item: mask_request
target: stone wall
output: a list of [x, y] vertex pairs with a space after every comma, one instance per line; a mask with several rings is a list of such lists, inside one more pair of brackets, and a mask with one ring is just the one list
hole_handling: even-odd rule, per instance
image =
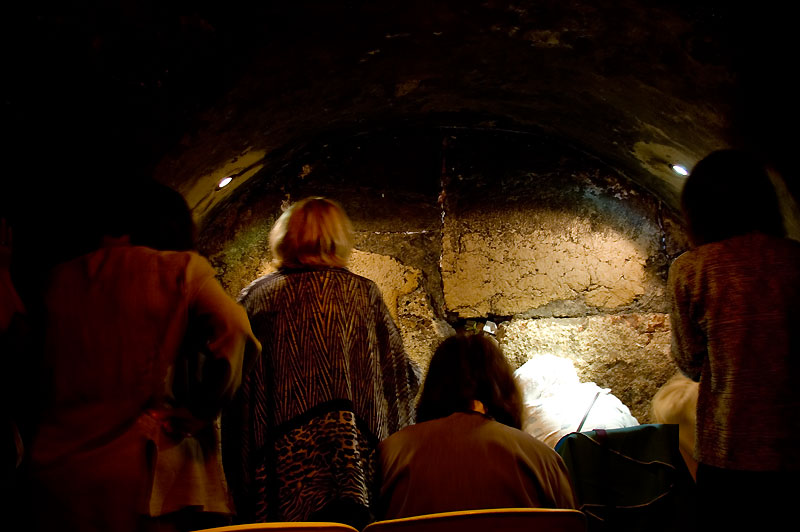
[[[551, 353], [573, 360], [582, 379], [610, 388], [642, 423], [647, 421], [651, 396], [676, 370], [669, 356], [669, 323], [664, 289], [668, 262], [685, 247], [678, 221], [652, 196], [579, 152], [556, 152], [543, 145], [501, 135], [449, 134], [440, 153], [443, 173], [430, 168], [433, 138], [422, 137], [424, 157], [400, 162], [375, 147], [381, 140], [369, 139], [333, 151], [307, 152], [280, 174], [273, 176], [271, 185], [244, 189], [203, 222], [202, 246], [219, 272], [223, 284], [232, 295], [257, 277], [271, 271], [267, 240], [269, 229], [286, 204], [312, 194], [329, 196], [341, 202], [353, 220], [357, 242], [350, 269], [378, 283], [411, 356], [424, 370], [437, 343], [470, 320], [499, 322], [498, 339], [515, 369], [534, 354]], [[408, 175], [406, 180], [382, 173], [388, 167]], [[371, 146], [369, 152], [361, 151], [361, 143]], [[329, 162], [335, 153], [340, 163]]]

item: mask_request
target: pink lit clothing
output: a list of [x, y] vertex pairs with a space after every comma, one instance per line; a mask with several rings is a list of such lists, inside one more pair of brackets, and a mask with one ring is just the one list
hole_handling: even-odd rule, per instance
[[149, 530], [154, 518], [185, 508], [224, 514], [233, 512], [221, 468], [218, 428], [209, 423], [195, 434], [178, 434], [169, 429], [171, 388], [174, 365], [184, 351], [190, 329], [203, 337], [208, 359], [221, 369], [214, 377], [216, 390], [206, 400], [222, 405], [231, 398], [241, 382], [244, 358], [255, 356], [261, 348], [252, 334], [245, 311], [223, 291], [208, 260], [193, 252], [163, 252], [139, 246], [120, 245], [103, 248], [56, 267], [46, 292], [46, 333], [43, 386], [51, 395], [45, 398], [42, 422], [32, 447], [31, 466], [36, 501], [46, 510], [40, 517], [48, 523], [59, 523], [59, 530], [97, 530], [132, 531]]

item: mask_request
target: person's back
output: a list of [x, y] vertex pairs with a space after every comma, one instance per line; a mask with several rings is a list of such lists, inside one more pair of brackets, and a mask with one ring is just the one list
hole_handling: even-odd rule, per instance
[[380, 515], [389, 519], [449, 511], [489, 508], [518, 507], [574, 508], [575, 504], [567, 471], [559, 456], [549, 447], [528, 434], [493, 420], [477, 412], [456, 412], [447, 417], [416, 424], [393, 435], [378, 446], [381, 459], [383, 501]]
[[143, 411], [154, 396], [162, 396], [166, 391], [164, 379], [168, 367], [177, 356], [188, 320], [189, 302], [202, 283], [214, 275], [207, 262], [192, 252], [160, 252], [139, 246], [112, 246], [103, 248], [58, 266], [54, 269], [46, 295], [47, 323], [45, 353], [45, 365], [50, 371], [51, 393], [35, 451], [37, 462], [47, 463], [99, 439], [108, 438], [121, 431]]
[[442, 342], [432, 357], [417, 408], [418, 423], [395, 434], [379, 445], [381, 471], [380, 518], [394, 518], [449, 511], [504, 507], [576, 508], [576, 504], [569, 474], [561, 458], [555, 451], [522, 430], [522, 396], [506, 359], [495, 341], [482, 335], [456, 335]]
[[[684, 369], [708, 376], [701, 380], [697, 414], [697, 457], [700, 462], [723, 468], [754, 470], [800, 469], [800, 451], [796, 439], [800, 432], [800, 404], [795, 389], [800, 363], [800, 242], [755, 232], [700, 246], [684, 254], [673, 263], [671, 274], [674, 297], [679, 304], [691, 306], [701, 321], [707, 355], [698, 366], [685, 365]], [[683, 341], [683, 352], [693, 349], [691, 336], [678, 334], [676, 338]]]
[[777, 197], [762, 160], [740, 150], [722, 150], [709, 154], [694, 167], [682, 190], [681, 203], [693, 248], [672, 262], [668, 281], [671, 303], [672, 354], [677, 365], [687, 376], [699, 381], [695, 455], [698, 460], [697, 479], [700, 519], [705, 526], [723, 527], [745, 522], [781, 522], [779, 513], [762, 514], [761, 509], [768, 506], [787, 512], [799, 492], [794, 477], [800, 469], [800, 455], [796, 439], [800, 434], [800, 400], [793, 385], [800, 377], [800, 243], [786, 239]]
[[352, 225], [340, 205], [326, 198], [307, 198], [292, 205], [277, 221], [270, 232], [270, 248], [278, 271], [258, 279], [241, 292], [240, 300], [253, 324], [253, 330], [265, 348], [243, 383], [241, 394], [225, 414], [223, 442], [227, 471], [241, 521], [337, 521], [361, 528], [370, 521], [375, 502], [373, 485], [377, 442], [413, 421], [411, 401], [417, 390], [417, 374], [403, 347], [402, 338], [374, 282], [345, 270], [353, 245]]
[[[255, 374], [251, 377], [262, 382], [270, 399], [269, 407], [272, 426], [278, 426], [306, 412], [311, 408], [331, 400], [348, 400], [368, 424], [371, 432], [381, 440], [408, 423], [410, 406], [405, 400], [386, 405], [397, 414], [388, 417], [383, 408], [382, 388], [398, 374], [404, 382], [407, 360], [403, 357], [385, 355], [403, 350], [376, 283], [341, 268], [282, 270], [261, 278], [243, 291], [241, 299], [254, 323], [254, 333], [262, 340], [264, 360], [270, 360], [270, 365], [257, 365], [256, 371], [267, 372], [261, 376]], [[376, 376], [376, 378], [357, 378], [357, 376]]]
[[[224, 292], [214, 278], [214, 270], [206, 260], [193, 252], [162, 252], [138, 246], [121, 245], [105, 247], [56, 267], [46, 294], [45, 367], [44, 388], [51, 392], [43, 399], [42, 417], [31, 451], [32, 496], [48, 505], [48, 511], [37, 517], [45, 524], [59, 523], [66, 530], [148, 530], [148, 518], [176, 511], [198, 494], [176, 492], [180, 485], [178, 475], [165, 486], [160, 473], [170, 474], [172, 456], [157, 446], [166, 444], [163, 436], [167, 420], [165, 407], [170, 385], [169, 373], [182, 348], [190, 319], [203, 321], [213, 358], [225, 362], [227, 374], [219, 375], [221, 386], [215, 399], [220, 404], [231, 397], [240, 379], [245, 343], [254, 344], [244, 312]], [[226, 514], [232, 511], [222, 490], [219, 499], [204, 510]], [[193, 467], [211, 468], [211, 475], [221, 476], [212, 463], [201, 461]], [[197, 485], [197, 490], [217, 489], [211, 485]], [[213, 483], [223, 490], [223, 481]]]
[[[244, 359], [254, 357], [260, 349], [250, 329], [244, 309], [225, 293], [208, 261], [195, 252], [158, 250], [129, 243], [137, 227], [132, 197], [118, 204], [105, 204], [98, 210], [102, 237], [96, 249], [55, 266], [43, 286], [43, 356], [40, 383], [42, 405], [37, 430], [31, 446], [28, 496], [32, 505], [48, 508], [29, 517], [35, 529], [106, 531], [188, 530], [218, 523], [219, 517], [232, 513], [219, 454], [218, 424], [213, 421], [240, 384]], [[191, 214], [179, 195], [179, 210], [168, 215], [189, 220], [185, 227], [191, 227]], [[191, 376], [178, 374], [190, 359], [196, 372]], [[172, 245], [171, 233], [164, 231], [165, 245]]]

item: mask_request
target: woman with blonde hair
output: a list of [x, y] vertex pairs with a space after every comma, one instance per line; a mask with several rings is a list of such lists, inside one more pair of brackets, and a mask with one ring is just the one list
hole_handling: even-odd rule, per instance
[[342, 207], [327, 198], [311, 197], [291, 205], [276, 222], [270, 234], [270, 246], [277, 271], [258, 279], [241, 292], [240, 300], [248, 312], [255, 334], [263, 344], [263, 353], [244, 381], [241, 395], [224, 420], [226, 468], [234, 492], [241, 521], [338, 521], [361, 527], [371, 520], [375, 499], [373, 478], [377, 443], [413, 421], [413, 401], [419, 380], [404, 350], [402, 340], [375, 283], [345, 269], [354, 244], [352, 226]]

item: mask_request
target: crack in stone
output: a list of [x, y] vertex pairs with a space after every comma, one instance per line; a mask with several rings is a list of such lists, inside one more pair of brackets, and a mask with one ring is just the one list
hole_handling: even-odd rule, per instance
[[372, 234], [379, 235], [392, 235], [403, 234], [407, 235], [426, 234], [433, 232], [425, 229], [420, 231], [373, 231]]

